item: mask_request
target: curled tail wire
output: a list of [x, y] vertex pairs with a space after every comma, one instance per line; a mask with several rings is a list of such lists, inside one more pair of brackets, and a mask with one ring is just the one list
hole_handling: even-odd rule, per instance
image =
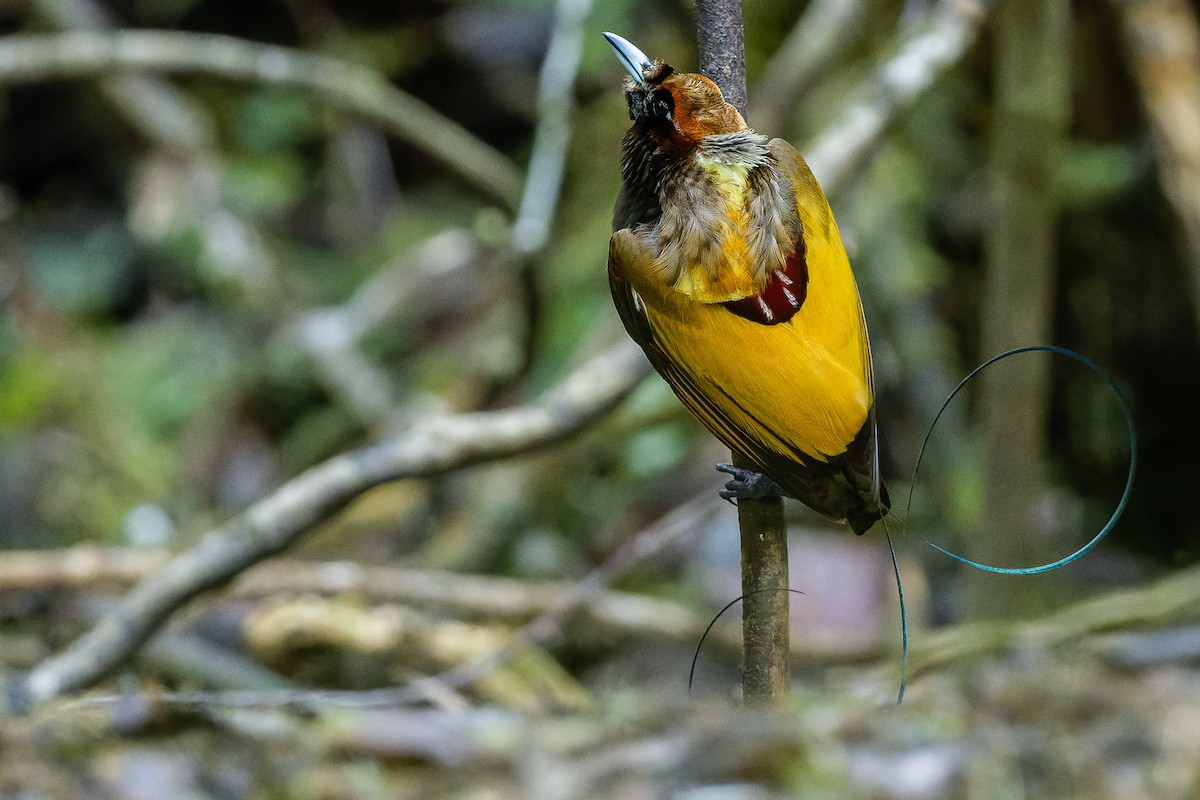
[[897, 694], [896, 705], [902, 704], [905, 696], [908, 679], [908, 656], [909, 644], [906, 608], [898, 560], [891, 536], [884, 517], [883, 524], [897, 588], [901, 629], [902, 656], [901, 665], [901, 679]]
[[[1127, 506], [1134, 485], [1137, 462], [1137, 435], [1129, 402], [1111, 375], [1080, 352], [1052, 345], [1033, 345], [1011, 349], [992, 357], [972, 370], [954, 389], [946, 399], [931, 423], [922, 443], [913, 471], [902, 527], [906, 526], [911, 511], [913, 492], [922, 460], [936, 425], [952, 401], [967, 384], [990, 365], [1007, 358], [1029, 352], [1047, 352], [1068, 357], [1082, 364], [1102, 379], [1118, 401], [1127, 427], [1130, 455], [1127, 477], [1122, 494], [1115, 509], [1106, 523], [1092, 539], [1072, 553], [1058, 560], [1037, 566], [1018, 568], [1007, 568], [980, 563], [952, 552], [922, 537], [923, 541], [956, 561], [987, 572], [1011, 575], [1028, 575], [1049, 572], [1077, 560], [1095, 547], [1115, 526]], [[903, 703], [908, 681], [908, 652], [909, 644], [905, 603], [897, 558], [885, 520], [884, 526], [898, 591], [901, 620], [902, 651], [901, 678], [896, 704]]]
[[1137, 461], [1137, 436], [1130, 404], [1124, 394], [1111, 376], [1086, 356], [1076, 351], [1052, 345], [1032, 345], [1011, 349], [992, 357], [972, 370], [955, 388], [946, 399], [930, 426], [920, 449], [910, 485], [905, 517], [907, 518], [911, 509], [913, 490], [924, 453], [937, 423], [955, 397], [969, 382], [990, 365], [1007, 358], [1029, 352], [1047, 352], [1068, 357], [1082, 364], [1103, 379], [1119, 403], [1126, 424], [1129, 441], [1130, 457], [1127, 478], [1120, 500], [1106, 523], [1092, 539], [1072, 553], [1056, 561], [1031, 567], [1009, 568], [980, 563], [952, 552], [922, 537], [927, 544], [957, 561], [977, 569], [999, 574], [1028, 575], [1049, 572], [1073, 562], [1091, 550], [1113, 529], [1125, 510], [1134, 486]]

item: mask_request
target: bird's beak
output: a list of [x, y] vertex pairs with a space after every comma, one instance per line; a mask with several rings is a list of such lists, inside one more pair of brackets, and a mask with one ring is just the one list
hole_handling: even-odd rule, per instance
[[643, 86], [645, 85], [645, 70], [652, 66], [651, 61], [639, 48], [621, 36], [605, 31], [603, 35], [614, 51], [618, 58], [637, 84]]

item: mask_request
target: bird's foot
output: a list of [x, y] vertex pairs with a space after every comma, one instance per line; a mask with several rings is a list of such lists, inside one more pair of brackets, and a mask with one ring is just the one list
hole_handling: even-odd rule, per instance
[[718, 493], [720, 497], [732, 503], [738, 500], [755, 500], [770, 497], [783, 497], [790, 496], [788, 492], [773, 480], [764, 474], [745, 469], [726, 463], [720, 463], [715, 466], [718, 471], [733, 476], [725, 483], [725, 488]]

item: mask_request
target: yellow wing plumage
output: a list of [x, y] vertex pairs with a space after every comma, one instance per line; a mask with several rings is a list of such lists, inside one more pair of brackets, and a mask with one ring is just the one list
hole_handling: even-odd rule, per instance
[[809, 505], [834, 518], [853, 520], [865, 497], [880, 497], [874, 446], [873, 387], [869, 343], [856, 284], [827, 200], [801, 157], [788, 143], [774, 139], [769, 146], [781, 170], [791, 179], [805, 239], [808, 276], [807, 297], [790, 321], [768, 326], [737, 315], [719, 303], [701, 303], [663, 283], [654, 267], [654, 258], [637, 230], [619, 229], [610, 242], [609, 269], [614, 298], [626, 327], [684, 403], [712, 432]]

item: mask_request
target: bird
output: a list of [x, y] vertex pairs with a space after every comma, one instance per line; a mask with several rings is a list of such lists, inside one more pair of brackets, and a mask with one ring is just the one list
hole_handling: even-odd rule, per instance
[[603, 34], [629, 74], [623, 87], [631, 124], [620, 145], [621, 185], [615, 206], [607, 265], [611, 295], [624, 327], [685, 406], [714, 435], [743, 459], [750, 469], [721, 464], [716, 468], [732, 476], [721, 496], [735, 500], [775, 495], [792, 496], [831, 520], [847, 523], [857, 535], [865, 532], [888, 513], [889, 499], [880, 475], [871, 350], [860, 296], [830, 204], [804, 159], [788, 142], [756, 133], [707, 76], [679, 72], [614, 33]]

